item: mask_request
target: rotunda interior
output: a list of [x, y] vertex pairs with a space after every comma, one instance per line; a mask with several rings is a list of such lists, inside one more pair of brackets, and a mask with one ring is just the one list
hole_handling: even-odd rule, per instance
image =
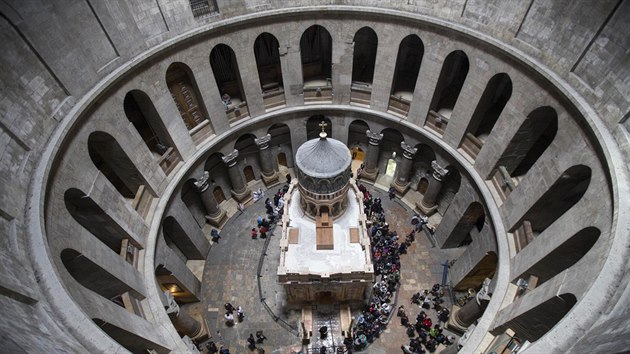
[[[325, 345], [340, 348], [358, 320], [356, 309], [343, 302], [332, 304], [325, 290], [314, 303], [290, 304], [276, 274], [284, 246], [298, 239], [279, 237], [293, 222], [279, 213], [263, 239], [256, 220], [265, 214], [265, 203], [298, 175], [297, 148], [323, 134], [344, 144], [351, 153], [352, 195], [358, 195], [359, 185], [382, 200], [385, 218], [402, 239], [415, 227], [408, 222], [416, 214], [428, 219], [401, 260], [400, 283], [390, 305], [411, 308], [410, 295], [440, 283], [447, 307], [462, 311], [450, 330], [458, 341], [436, 348], [442, 353], [618, 353], [630, 347], [629, 252], [630, 209], [628, 163], [630, 155], [630, 5], [629, 1], [473, 0], [293, 0], [137, 0], [133, 2], [80, 0], [0, 2], [1, 141], [0, 256], [1, 351], [15, 353], [206, 353], [210, 339], [235, 353], [248, 352], [247, 334], [263, 330], [268, 338], [257, 346], [272, 353], [313, 352], [325, 344], [311, 335], [321, 324], [316, 315], [338, 316]], [[394, 317], [363, 353], [396, 353], [409, 339]], [[229, 324], [222, 317], [225, 302], [244, 307], [245, 320]], [[310, 281], [343, 286], [354, 281], [342, 274]], [[344, 209], [347, 201], [335, 194], [333, 206]], [[324, 177], [318, 183], [335, 186], [333, 178]], [[360, 244], [369, 259], [369, 240]]]

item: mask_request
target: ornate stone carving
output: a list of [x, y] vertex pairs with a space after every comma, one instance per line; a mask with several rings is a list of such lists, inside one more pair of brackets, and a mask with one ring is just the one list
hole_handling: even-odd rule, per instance
[[383, 134], [382, 133], [378, 133], [372, 132], [369, 130], [367, 130], [366, 133], [367, 136], [370, 144], [376, 146], [380, 145], [381, 142], [383, 138]]
[[268, 134], [264, 136], [263, 137], [254, 139], [257, 146], [259, 150], [264, 150], [268, 148], [269, 148], [270, 144], [271, 136], [272, 135]]
[[403, 157], [410, 160], [414, 157], [418, 149], [413, 147], [409, 145], [404, 141], [402, 141], [400, 145], [403, 150]]
[[440, 166], [436, 160], [432, 161], [431, 165], [433, 169], [433, 177], [437, 180], [441, 182], [446, 177], [450, 174], [450, 171]]
[[198, 179], [196, 179], [193, 183], [197, 191], [197, 192], [202, 193], [206, 191], [209, 186], [208, 180], [209, 178], [209, 173], [208, 171], [204, 171], [204, 173], [202, 177]]
[[236, 149], [235, 149], [230, 153], [222, 157], [222, 161], [229, 167], [235, 166], [237, 162], [237, 158], [239, 155], [239, 151]]

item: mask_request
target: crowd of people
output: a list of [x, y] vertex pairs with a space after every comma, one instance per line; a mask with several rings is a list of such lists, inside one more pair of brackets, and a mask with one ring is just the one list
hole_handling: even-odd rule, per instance
[[[448, 309], [442, 306], [443, 302], [443, 290], [440, 284], [434, 284], [431, 290], [425, 289], [412, 295], [411, 302], [419, 307], [420, 311], [412, 324], [405, 309], [402, 305], [398, 308], [397, 315], [400, 319], [401, 325], [405, 327], [410, 340], [409, 344], [400, 346], [404, 354], [423, 354], [427, 352], [434, 353], [440, 344], [451, 345], [455, 340], [454, 336], [444, 334], [442, 326], [448, 321], [450, 314]], [[434, 324], [428, 312], [434, 312], [435, 317], [439, 320]]]

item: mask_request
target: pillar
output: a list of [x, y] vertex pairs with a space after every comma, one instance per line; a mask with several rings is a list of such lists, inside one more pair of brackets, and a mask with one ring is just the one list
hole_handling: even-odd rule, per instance
[[239, 153], [236, 149], [228, 155], [222, 157], [223, 162], [228, 166], [228, 172], [232, 187], [231, 193], [234, 198], [238, 201], [242, 203], [248, 202], [251, 198], [251, 191], [247, 187], [245, 183], [244, 179], [239, 168], [238, 159]]
[[172, 323], [179, 334], [183, 336], [185, 335], [189, 337], [193, 340], [207, 335], [208, 331], [204, 325], [188, 314], [180, 310], [179, 306], [175, 301], [173, 296], [169, 291], [165, 291], [166, 299], [167, 297], [168, 304], [165, 308], [168, 315]]
[[261, 171], [262, 179], [265, 185], [269, 187], [279, 183], [279, 179], [278, 175], [276, 171], [277, 167], [277, 160], [273, 157], [269, 148], [271, 137], [270, 133], [260, 138], [255, 139], [255, 142], [259, 150], [259, 156], [261, 167]]
[[374, 133], [367, 129], [366, 134], [369, 140], [368, 148], [366, 153], [364, 169], [360, 177], [371, 181], [375, 181], [378, 174], [378, 169], [379, 147], [383, 137], [383, 133]]
[[476, 295], [474, 299], [469, 300], [463, 307], [459, 308], [453, 307], [453, 311], [451, 311], [451, 317], [447, 325], [450, 328], [463, 333], [465, 330], [482, 316], [490, 300], [490, 296], [488, 292], [489, 283], [491, 282], [487, 278], [483, 283], [482, 287]]
[[410, 185], [409, 180], [409, 176], [413, 163], [413, 159], [418, 149], [409, 145], [404, 141], [400, 144], [403, 151], [403, 157], [401, 161], [396, 165], [395, 179], [390, 185], [395, 188], [397, 192], [400, 196], [404, 195], [408, 190]]
[[194, 184], [196, 190], [199, 194], [202, 202], [206, 210], [205, 218], [208, 222], [214, 226], [220, 227], [223, 222], [226, 218], [226, 212], [220, 208], [213, 194], [210, 190], [208, 181], [209, 177], [209, 172], [205, 170], [203, 176], [195, 181]]
[[416, 207], [423, 213], [429, 216], [435, 213], [437, 209], [436, 201], [444, 180], [450, 173], [450, 171], [442, 167], [434, 160], [431, 165], [433, 169], [432, 178], [429, 182], [427, 190], [420, 204], [416, 203]]

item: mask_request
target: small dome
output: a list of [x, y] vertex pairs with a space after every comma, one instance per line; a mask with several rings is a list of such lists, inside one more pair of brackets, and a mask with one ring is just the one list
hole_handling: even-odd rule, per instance
[[308, 141], [298, 148], [296, 155], [296, 163], [298, 168], [306, 175], [316, 178], [330, 178], [338, 176], [348, 169], [351, 163], [351, 156], [347, 146], [338, 140], [326, 138], [325, 133], [322, 133], [319, 139], [313, 139]]

